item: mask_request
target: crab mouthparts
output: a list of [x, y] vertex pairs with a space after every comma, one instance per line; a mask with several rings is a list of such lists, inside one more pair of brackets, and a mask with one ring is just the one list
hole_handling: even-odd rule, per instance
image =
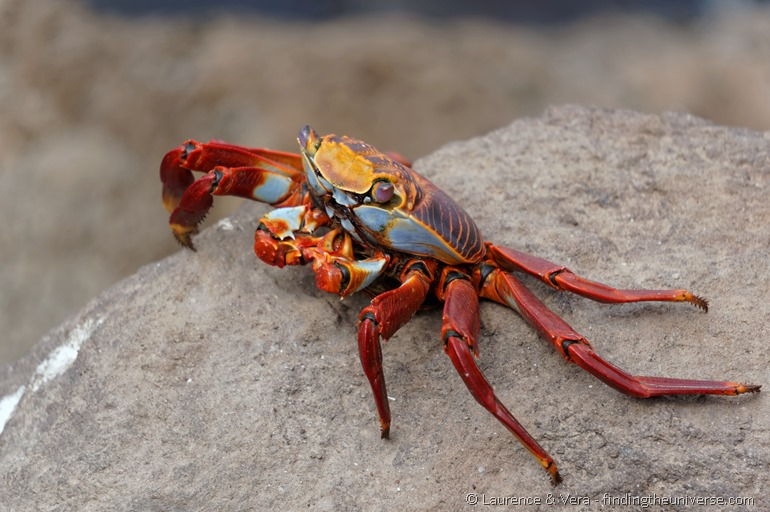
[[327, 215], [331, 218], [340, 220], [349, 218], [354, 214], [350, 204], [344, 202], [340, 202], [337, 198], [337, 190], [333, 195], [327, 195], [323, 198], [323, 202]]

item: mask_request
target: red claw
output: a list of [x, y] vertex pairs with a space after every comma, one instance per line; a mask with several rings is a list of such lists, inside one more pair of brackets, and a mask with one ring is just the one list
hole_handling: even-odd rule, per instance
[[170, 214], [178, 206], [183, 194], [188, 187], [193, 183], [194, 179], [192, 172], [181, 165], [183, 157], [186, 154], [183, 146], [168, 152], [163, 159], [160, 168], [160, 176], [163, 187], [162, 190], [162, 200], [165, 208]]
[[195, 250], [190, 237], [198, 232], [197, 226], [204, 220], [213, 202], [211, 190], [214, 185], [215, 173], [210, 173], [200, 178], [185, 190], [179, 203], [170, 216], [169, 222], [175, 237], [179, 243], [190, 249]]
[[[212, 194], [233, 195], [258, 200], [270, 199], [264, 201], [289, 207], [298, 204], [301, 198], [299, 182], [302, 175], [302, 165], [299, 155], [256, 148], [247, 148], [217, 142], [201, 143], [194, 140], [189, 140], [165, 154], [160, 167], [160, 175], [163, 187], [162, 194], [164, 207], [171, 213], [170, 223], [175, 237], [182, 245], [194, 250], [191, 238], [197, 231], [197, 227], [204, 219], [212, 205]], [[260, 196], [256, 191], [268, 178], [272, 180], [264, 192], [267, 196]], [[195, 181], [192, 171], [210, 173]], [[276, 188], [283, 193], [275, 193]]]
[[319, 255], [319, 257], [314, 258], [312, 267], [315, 274], [316, 282], [316, 286], [321, 290], [336, 294], [341, 294], [345, 289], [345, 284], [342, 269], [338, 266]]
[[304, 264], [305, 260], [302, 251], [302, 246], [312, 243], [315, 239], [312, 237], [299, 237], [295, 240], [290, 239], [286, 240], [280, 240], [275, 237], [267, 229], [258, 229], [255, 234], [254, 252], [264, 263], [282, 268], [286, 265], [297, 265]]

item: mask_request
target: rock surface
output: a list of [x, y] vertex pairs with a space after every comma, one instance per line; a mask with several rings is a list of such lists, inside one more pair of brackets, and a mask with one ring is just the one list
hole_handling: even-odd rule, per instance
[[[391, 441], [381, 441], [369, 389], [357, 359], [354, 323], [365, 296], [341, 300], [316, 290], [308, 268], [276, 269], [261, 264], [250, 251], [252, 231], [266, 207], [250, 203], [197, 238], [198, 253], [181, 251], [141, 270], [92, 301], [79, 315], [49, 333], [28, 357], [0, 372], [0, 421], [8, 420], [0, 437], [0, 508], [4, 510], [458, 510], [468, 507], [465, 494], [477, 492], [479, 499], [573, 497], [596, 500], [568, 510], [596, 510], [604, 496], [748, 496], [758, 508], [770, 506], [766, 496], [770, 458], [770, 411], [765, 393], [744, 397], [636, 400], [618, 393], [562, 359], [511, 311], [483, 303], [480, 365], [504, 402], [559, 463], [565, 482], [555, 490], [531, 456], [471, 398], [440, 348], [438, 310], [418, 315], [383, 348], [394, 419]], [[719, 127], [683, 114], [644, 115], [626, 111], [560, 107], [476, 139], [450, 144], [415, 165], [466, 207], [489, 239], [561, 262], [586, 276], [625, 287], [687, 287], [711, 299], [708, 315], [681, 304], [604, 305], [552, 291], [528, 278], [532, 289], [617, 365], [639, 374], [725, 379], [768, 385], [770, 205], [770, 134]]]

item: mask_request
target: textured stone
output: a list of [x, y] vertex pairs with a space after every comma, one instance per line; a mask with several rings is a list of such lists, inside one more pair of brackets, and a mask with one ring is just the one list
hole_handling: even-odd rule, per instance
[[[358, 362], [354, 325], [365, 296], [340, 299], [316, 290], [310, 269], [266, 267], [251, 254], [252, 229], [266, 207], [250, 203], [199, 236], [197, 254], [185, 250], [147, 267], [95, 298], [81, 313], [46, 336], [30, 356], [0, 372], [0, 395], [10, 416], [0, 437], [0, 510], [324, 510], [463, 509], [466, 492], [484, 493], [487, 500], [509, 496], [546, 500], [550, 493], [601, 500], [603, 496], [748, 496], [765, 508], [770, 455], [770, 414], [765, 393], [744, 397], [636, 400], [618, 393], [562, 359], [512, 312], [491, 303], [482, 304], [481, 367], [514, 414], [557, 460], [565, 482], [555, 490], [535, 460], [469, 395], [442, 350], [438, 335], [440, 311], [420, 313], [383, 348], [394, 420], [391, 441], [381, 441], [369, 388]], [[767, 252], [770, 245], [770, 134], [719, 127], [685, 114], [644, 115], [626, 111], [560, 107], [478, 138], [448, 145], [416, 163], [420, 170], [464, 205], [489, 239], [563, 263], [582, 275], [624, 287], [686, 287], [711, 299], [708, 315], [682, 304], [634, 304], [610, 306], [553, 291], [529, 278], [524, 281], [612, 362], [637, 374], [722, 379], [767, 384], [770, 315]], [[567, 508], [594, 511], [602, 501]]]

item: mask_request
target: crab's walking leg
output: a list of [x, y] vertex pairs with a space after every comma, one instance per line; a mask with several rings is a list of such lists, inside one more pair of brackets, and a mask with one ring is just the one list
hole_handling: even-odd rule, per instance
[[683, 289], [673, 290], [621, 290], [578, 276], [565, 267], [535, 256], [509, 248], [490, 245], [489, 252], [496, 263], [507, 270], [519, 270], [538, 277], [551, 287], [558, 289], [572, 292], [600, 302], [613, 303], [619, 303], [643, 301], [656, 301], [689, 302], [705, 311], [709, 310], [707, 300]]
[[735, 395], [747, 392], [758, 392], [761, 386], [727, 382], [657, 377], [634, 376], [604, 360], [592, 350], [588, 341], [548, 308], [514, 276], [496, 268], [487, 277], [482, 289], [482, 296], [509, 306], [517, 311], [546, 338], [551, 341], [559, 352], [568, 360], [576, 364], [615, 389], [632, 396], [643, 398], [664, 395], [704, 394]]
[[450, 358], [460, 376], [476, 400], [502, 423], [538, 460], [550, 475], [554, 485], [562, 481], [556, 465], [550, 456], [513, 416], [497, 397], [474, 360], [474, 355], [479, 329], [479, 314], [477, 293], [468, 279], [457, 278], [450, 281], [446, 286], [444, 294], [445, 302], [442, 329], [442, 338], [445, 343], [445, 351]]
[[408, 267], [402, 275], [402, 284], [397, 288], [385, 292], [374, 297], [369, 305], [362, 310], [359, 316], [358, 345], [362, 366], [371, 386], [380, 421], [382, 438], [388, 438], [391, 418], [383, 371], [380, 338], [387, 340], [414, 315], [426, 298], [431, 282], [431, 272], [425, 264], [417, 261]]

